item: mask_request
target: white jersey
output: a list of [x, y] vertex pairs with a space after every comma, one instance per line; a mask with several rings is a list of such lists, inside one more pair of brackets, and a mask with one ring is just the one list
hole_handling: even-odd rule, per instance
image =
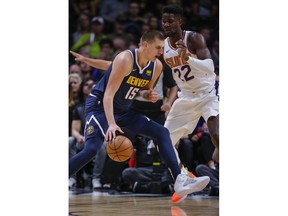
[[[181, 92], [178, 93], [178, 97], [191, 98], [198, 98], [206, 94], [214, 89], [215, 89], [215, 80], [216, 74], [210, 72], [197, 70], [197, 69], [190, 66], [185, 59], [181, 59], [178, 53], [176, 48], [172, 47], [168, 36], [165, 40], [163, 56], [165, 61], [169, 66], [172, 69], [173, 77], [177, 84]], [[183, 31], [183, 42], [187, 47], [187, 38], [190, 31]], [[187, 54], [195, 58], [197, 58], [196, 54], [188, 51], [187, 48]]]

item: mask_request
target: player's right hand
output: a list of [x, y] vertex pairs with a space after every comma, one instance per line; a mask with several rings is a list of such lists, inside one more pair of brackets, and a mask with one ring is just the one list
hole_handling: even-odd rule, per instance
[[179, 40], [176, 42], [176, 46], [179, 56], [183, 59], [185, 59], [187, 50], [187, 48], [184, 43], [183, 40]]
[[116, 138], [116, 131], [120, 131], [119, 132], [124, 134], [124, 133], [121, 129], [117, 124], [110, 124], [107, 131], [105, 135], [105, 141], [107, 141], [107, 142], [111, 141]]
[[73, 51], [70, 51], [71, 55], [72, 54], [75, 58], [76, 56], [75, 61], [79, 61], [82, 62], [83, 61], [85, 57], [80, 54], [77, 53]]

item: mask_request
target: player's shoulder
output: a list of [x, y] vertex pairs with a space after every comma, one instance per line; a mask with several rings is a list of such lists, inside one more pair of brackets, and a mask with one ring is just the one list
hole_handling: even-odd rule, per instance
[[133, 53], [129, 50], [125, 50], [123, 51], [118, 54], [117, 55], [115, 58], [115, 60], [126, 62], [130, 62], [133, 61]]
[[191, 49], [194, 48], [196, 49], [201, 47], [206, 46], [205, 38], [204, 37], [201, 33], [193, 31], [190, 31], [188, 34], [187, 41], [188, 45]]
[[160, 66], [163, 67], [162, 61], [161, 61], [157, 58], [155, 62], [156, 66]]
[[157, 58], [155, 62], [153, 63], [156, 64], [156, 68], [155, 66], [156, 70], [157, 71], [162, 71], [163, 67], [163, 65], [161, 61]]
[[195, 40], [193, 41], [202, 40], [204, 38], [202, 34], [198, 32], [194, 31], [187, 31], [188, 37], [190, 40]]

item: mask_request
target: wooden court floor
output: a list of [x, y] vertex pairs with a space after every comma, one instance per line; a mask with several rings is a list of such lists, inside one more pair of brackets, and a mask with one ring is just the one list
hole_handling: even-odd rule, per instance
[[128, 216], [140, 216], [144, 215], [151, 216], [219, 216], [219, 197], [210, 197], [207, 195], [190, 195], [182, 202], [178, 204], [171, 204], [170, 200], [171, 196], [156, 195], [132, 194], [112, 195], [108, 193], [100, 192], [94, 192], [81, 194], [69, 193], [69, 215], [72, 216], [115, 216], [125, 215]]

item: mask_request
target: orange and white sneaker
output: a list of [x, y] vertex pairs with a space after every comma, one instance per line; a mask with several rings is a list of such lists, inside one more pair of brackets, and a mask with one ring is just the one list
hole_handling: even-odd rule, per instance
[[208, 184], [210, 182], [210, 178], [207, 176], [197, 177], [190, 172], [186, 169], [186, 171], [183, 167], [181, 170], [181, 174], [178, 175], [174, 185], [174, 191], [175, 191], [171, 198], [171, 202], [174, 203], [178, 203], [182, 201], [186, 198], [188, 194], [199, 191], [203, 190]]
[[[173, 204], [179, 203], [184, 200], [187, 196], [188, 195], [183, 196], [179, 196], [174, 192], [171, 198], [171, 203], [175, 203]], [[192, 178], [196, 178], [196, 177], [193, 173], [189, 172], [187, 168], [183, 167], [182, 166], [181, 173], [183, 173], [187, 175]]]

